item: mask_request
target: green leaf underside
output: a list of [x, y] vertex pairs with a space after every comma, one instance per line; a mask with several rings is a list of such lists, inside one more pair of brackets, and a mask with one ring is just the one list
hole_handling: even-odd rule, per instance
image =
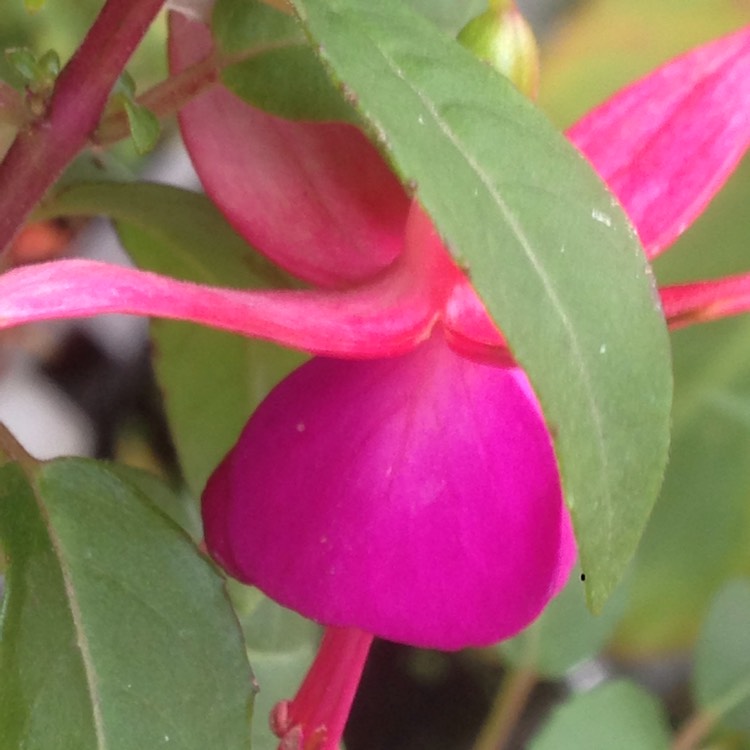
[[529, 746], [531, 750], [627, 750], [667, 750], [670, 742], [670, 734], [665, 716], [657, 699], [635, 684], [622, 680], [612, 682], [586, 693], [575, 695], [565, 704], [554, 712], [550, 720]]
[[221, 75], [222, 83], [241, 98], [258, 108], [289, 119], [359, 121], [358, 116], [329, 78], [323, 66], [311, 48], [298, 22], [293, 18], [257, 0], [218, 0], [212, 15], [212, 30], [222, 53], [244, 59], [223, 69]]
[[0, 724], [3, 728], [2, 747], [32, 750], [130, 750], [165, 747], [202, 750], [207, 747], [248, 748], [252, 680], [238, 629], [220, 577], [178, 528], [150, 505], [139, 492], [96, 462], [82, 459], [65, 459], [40, 466], [30, 479], [15, 462], [0, 467], [0, 534], [9, 563], [0, 642]]
[[374, 5], [365, 0], [296, 0], [295, 5], [323, 60], [347, 87], [377, 142], [406, 183], [413, 187], [509, 341], [515, 355], [530, 375], [554, 437], [567, 502], [572, 512], [590, 605], [600, 610], [633, 553], [657, 493], [666, 460], [671, 392], [668, 340], [647, 264], [625, 217], [582, 158], [512, 86], [395, 0]]
[[276, 115], [290, 119], [327, 121], [332, 120], [355, 122], [359, 121], [352, 109], [333, 86], [316, 56], [307, 44], [297, 45], [274, 49], [222, 69], [221, 82], [238, 96], [254, 106]]

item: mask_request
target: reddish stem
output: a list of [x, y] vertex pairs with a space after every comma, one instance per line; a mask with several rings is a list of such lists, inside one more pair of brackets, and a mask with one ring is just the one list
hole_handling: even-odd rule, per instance
[[7, 248], [28, 215], [66, 166], [84, 146], [98, 124], [110, 93], [125, 65], [165, 0], [108, 0], [79, 48], [60, 74], [45, 114], [28, 127], [21, 130], [0, 166], [0, 249]]
[[314, 662], [294, 699], [277, 705], [271, 717], [271, 724], [274, 731], [281, 739], [280, 750], [337, 750], [374, 636], [352, 627], [328, 627], [326, 630], [318, 653]]
[[[148, 109], [161, 119], [176, 113], [189, 100], [216, 83], [219, 79], [219, 63], [214, 53], [153, 87], [137, 98], [137, 102]], [[129, 136], [129, 126], [124, 109], [104, 118], [93, 136], [93, 141], [98, 145], [107, 145]]]

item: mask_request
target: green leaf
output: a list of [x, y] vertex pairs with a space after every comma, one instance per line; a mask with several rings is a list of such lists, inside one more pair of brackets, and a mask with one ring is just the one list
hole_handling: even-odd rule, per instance
[[731, 728], [750, 733], [750, 578], [732, 580], [719, 593], [712, 604], [696, 646], [694, 674], [694, 689], [697, 702], [705, 711], [722, 716], [722, 722]]
[[667, 750], [670, 743], [670, 734], [665, 716], [659, 703], [653, 696], [630, 682], [622, 680], [609, 683], [586, 693], [576, 695], [554, 712], [549, 722], [529, 745], [530, 750], [610, 750]]
[[[167, 416], [184, 475], [195, 496], [199, 496], [208, 477], [237, 438], [249, 415], [276, 383], [304, 360], [303, 355], [269, 344], [183, 322], [152, 321], [155, 370], [164, 395]], [[212, 203], [202, 195], [162, 185], [103, 183], [73, 186], [56, 195], [45, 208], [45, 215], [78, 214], [104, 214], [117, 220], [122, 240], [138, 267], [192, 281], [238, 288], [257, 286], [259, 278], [278, 287], [290, 285], [288, 277], [255, 252], [236, 234]]]
[[152, 150], [158, 142], [161, 131], [161, 127], [158, 118], [148, 109], [130, 100], [125, 99], [123, 105], [126, 113], [131, 134], [136, 151], [142, 155]]
[[218, 0], [212, 16], [212, 30], [222, 53], [240, 61], [222, 68], [221, 81], [237, 95], [256, 107], [289, 119], [359, 121], [356, 113], [332, 83], [319, 60], [311, 48], [298, 22], [293, 18], [257, 0]]
[[0, 537], [9, 562], [0, 636], [0, 722], [3, 747], [31, 750], [137, 750], [161, 747], [202, 750], [207, 747], [248, 748], [252, 681], [240, 634], [220, 576], [198, 552], [191, 540], [139, 493], [101, 464], [84, 459], [65, 459], [41, 465], [22, 459], [7, 461], [0, 469]]
[[562, 678], [572, 667], [586, 660], [597, 656], [610, 638], [624, 610], [626, 588], [621, 586], [609, 601], [601, 615], [594, 615], [585, 607], [579, 571], [574, 571], [565, 589], [548, 604], [541, 616], [518, 636], [502, 643], [498, 647], [501, 654], [516, 666], [530, 668], [540, 675], [551, 680]]
[[137, 489], [160, 511], [172, 520], [198, 544], [202, 541], [203, 537], [202, 525], [199, 510], [192, 496], [182, 488], [178, 489], [169, 486], [161, 479], [148, 471], [124, 464], [111, 462], [106, 464], [108, 470], [117, 476], [124, 482], [131, 485]]
[[35, 80], [38, 73], [38, 63], [35, 55], [30, 49], [24, 48], [15, 48], [4, 51], [6, 58], [13, 69], [25, 82], [29, 83]]
[[581, 156], [514, 87], [396, 0], [295, 0], [294, 4], [325, 62], [347, 87], [378, 142], [405, 182], [414, 189], [456, 258], [467, 272], [533, 383], [553, 435], [567, 501], [573, 517], [590, 605], [598, 611], [616, 584], [635, 549], [661, 482], [667, 453], [671, 381], [667, 334], [645, 259], [625, 217]]
[[485, 10], [487, 6], [487, 0], [407, 0], [407, 5], [420, 14], [429, 19], [437, 26], [443, 29], [454, 37], [462, 27], [473, 17]]
[[36, 94], [46, 95], [52, 90], [56, 78], [61, 69], [59, 54], [53, 49], [48, 50], [38, 58], [34, 52], [27, 48], [13, 48], [5, 51], [5, 57], [15, 73], [23, 80], [25, 86], [32, 92]]

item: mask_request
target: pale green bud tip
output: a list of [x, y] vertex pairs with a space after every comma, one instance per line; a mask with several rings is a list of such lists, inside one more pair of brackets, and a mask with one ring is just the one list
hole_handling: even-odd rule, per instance
[[532, 30], [517, 8], [514, 0], [490, 0], [489, 9], [469, 22], [458, 35], [458, 40], [480, 59], [488, 63], [512, 81], [518, 89], [534, 100], [537, 96], [539, 81], [539, 52]]

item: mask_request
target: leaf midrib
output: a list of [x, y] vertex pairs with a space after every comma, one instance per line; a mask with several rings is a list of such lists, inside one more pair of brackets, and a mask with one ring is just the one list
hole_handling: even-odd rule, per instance
[[[418, 89], [411, 84], [396, 61], [374, 40], [370, 36], [370, 41], [392, 72], [408, 88], [427, 110], [439, 129], [476, 175], [489, 196], [500, 212], [518, 241], [525, 256], [538, 276], [554, 310], [557, 314], [567, 335], [573, 355], [572, 359], [584, 388], [589, 413], [592, 419], [595, 432], [597, 452], [601, 460], [600, 478], [608, 472], [609, 458], [604, 448], [605, 442], [600, 410], [597, 406], [588, 369], [584, 365], [585, 360], [580, 342], [565, 308], [516, 216], [494, 187], [490, 177], [465, 148], [461, 140], [445, 120], [441, 118], [435, 104]], [[609, 486], [605, 480], [598, 482], [606, 498], [605, 507], [607, 511], [609, 525], [611, 525], [611, 515], [609, 511], [613, 502]], [[369, 119], [368, 113], [363, 113], [365, 117]]]

